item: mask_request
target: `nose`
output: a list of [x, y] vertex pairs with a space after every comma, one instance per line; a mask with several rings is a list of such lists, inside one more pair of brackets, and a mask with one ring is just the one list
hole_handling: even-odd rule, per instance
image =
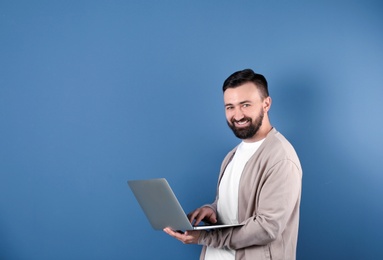
[[236, 108], [234, 112], [234, 116], [233, 117], [236, 121], [240, 121], [242, 118], [243, 120], [244, 114], [241, 109], [242, 108]]

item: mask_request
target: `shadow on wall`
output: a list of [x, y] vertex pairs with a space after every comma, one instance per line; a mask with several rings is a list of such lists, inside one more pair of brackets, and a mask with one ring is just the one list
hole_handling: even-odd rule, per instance
[[[331, 85], [326, 85], [310, 73], [285, 77], [283, 82], [279, 82], [276, 86], [282, 86], [280, 90], [270, 90], [279, 93], [273, 97], [275, 116], [271, 115], [271, 120], [276, 124], [276, 128], [284, 134], [294, 146], [300, 158], [303, 170], [303, 185], [301, 207], [301, 216], [298, 249], [298, 259], [377, 259], [383, 257], [383, 253], [379, 245], [383, 238], [381, 220], [383, 216], [382, 206], [379, 201], [383, 194], [374, 180], [366, 178], [365, 172], [371, 167], [363, 163], [363, 157], [360, 161], [350, 160], [348, 155], [354, 151], [345, 151], [343, 147], [348, 147], [333, 134], [332, 129], [342, 127], [341, 119], [332, 118], [334, 109], [342, 109], [342, 103], [334, 104], [336, 98], [332, 96]], [[329, 122], [339, 122], [338, 126]], [[315, 251], [315, 255], [310, 254]]]

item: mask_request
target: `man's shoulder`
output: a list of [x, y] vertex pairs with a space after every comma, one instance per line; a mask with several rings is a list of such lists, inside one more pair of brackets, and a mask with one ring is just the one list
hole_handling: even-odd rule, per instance
[[264, 150], [265, 154], [266, 154], [271, 158], [275, 159], [276, 160], [280, 160], [289, 159], [295, 161], [299, 161], [297, 154], [292, 144], [278, 131], [274, 128], [272, 128], [274, 129], [270, 132], [265, 141]]
[[294, 149], [292, 145], [287, 139], [284, 135], [274, 128], [270, 131], [270, 132], [266, 138], [267, 141], [269, 142], [266, 144], [270, 146], [270, 148], [276, 147], [279, 148], [288, 147]]

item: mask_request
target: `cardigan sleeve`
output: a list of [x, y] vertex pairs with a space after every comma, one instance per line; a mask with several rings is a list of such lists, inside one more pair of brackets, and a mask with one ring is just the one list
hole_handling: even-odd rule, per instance
[[[301, 184], [301, 172], [300, 167], [290, 160], [286, 159], [280, 161], [269, 169], [265, 177], [263, 184], [257, 198], [253, 201], [258, 201], [257, 206], [249, 216], [242, 222], [245, 226], [231, 228], [219, 229], [201, 233], [199, 244], [209, 246], [220, 248], [226, 247], [235, 250], [256, 245], [265, 245], [280, 237], [288, 225], [296, 225], [288, 222], [292, 219], [297, 219], [294, 215], [300, 213], [295, 207], [299, 207]], [[256, 194], [249, 194], [249, 196], [256, 196]]]

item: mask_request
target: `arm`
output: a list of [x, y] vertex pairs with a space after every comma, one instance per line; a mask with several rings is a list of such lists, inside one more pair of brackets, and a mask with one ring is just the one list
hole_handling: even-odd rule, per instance
[[265, 245], [278, 238], [285, 229], [294, 214], [298, 214], [296, 209], [299, 205], [301, 185], [301, 173], [299, 168], [291, 160], [282, 160], [267, 171], [262, 186], [257, 194], [250, 194], [255, 197], [249, 200], [256, 205], [252, 213], [251, 211], [244, 222], [245, 226], [240, 227], [223, 229], [201, 234], [198, 243], [201, 244], [221, 248], [226, 246], [232, 249], [238, 249], [255, 245]]

